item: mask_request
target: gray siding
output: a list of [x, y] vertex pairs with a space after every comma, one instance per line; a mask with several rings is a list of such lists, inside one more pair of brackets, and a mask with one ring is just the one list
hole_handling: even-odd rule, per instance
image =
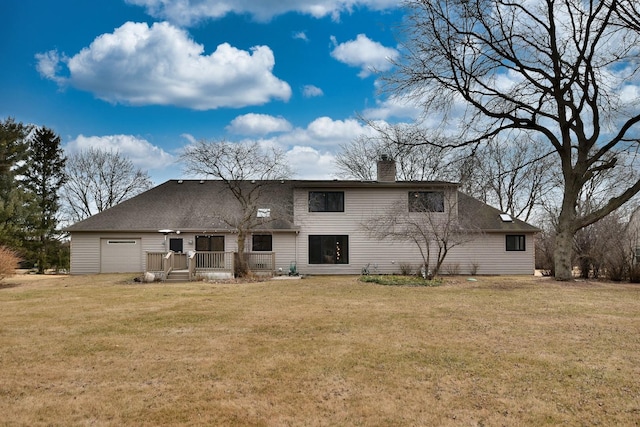
[[140, 272], [144, 271], [146, 267], [146, 252], [156, 252], [164, 250], [164, 236], [158, 233], [123, 233], [73, 232], [71, 236], [71, 274], [77, 275], [82, 274], [92, 274], [101, 273], [101, 239], [140, 239], [141, 248], [140, 257]]
[[[276, 254], [276, 268], [287, 272], [292, 261], [296, 262], [298, 271], [304, 274], [359, 274], [367, 264], [370, 270], [381, 274], [400, 273], [402, 264], [410, 264], [417, 269], [422, 263], [422, 258], [416, 245], [411, 242], [372, 239], [361, 226], [370, 218], [386, 213], [391, 206], [400, 206], [408, 209], [408, 191], [423, 189], [428, 190], [428, 186], [405, 186], [397, 188], [389, 186], [366, 185], [362, 184], [349, 187], [330, 186], [326, 191], [345, 191], [344, 212], [308, 212], [308, 188], [294, 188], [294, 221], [300, 232], [288, 231], [273, 232], [273, 249]], [[469, 274], [471, 264], [477, 264], [477, 274], [532, 274], [534, 270], [534, 242], [532, 230], [525, 233], [514, 231], [508, 234], [526, 234], [526, 251], [508, 252], [505, 246], [505, 232], [476, 233], [474, 240], [452, 249], [446, 259], [442, 273], [456, 269], [462, 274]], [[140, 238], [141, 246], [140, 272], [146, 269], [146, 252], [163, 252], [168, 246], [163, 235], [157, 232], [90, 232], [76, 231], [71, 233], [71, 274], [100, 273], [101, 257], [100, 238]], [[309, 264], [309, 235], [347, 235], [349, 239], [349, 264]], [[236, 234], [204, 232], [191, 232], [173, 233], [167, 238], [183, 238], [183, 252], [195, 251], [195, 236], [200, 234], [225, 235], [225, 251], [237, 251]], [[454, 187], [450, 187], [447, 199], [455, 201], [458, 194]], [[249, 235], [246, 249], [251, 248]], [[447, 213], [434, 213], [445, 218]], [[314, 187], [312, 191], [323, 191], [318, 187]], [[435, 264], [435, 252], [430, 258]], [[451, 204], [445, 202], [445, 210]], [[444, 187], [435, 187], [440, 191]]]
[[70, 274], [92, 274], [100, 272], [100, 235], [91, 233], [73, 233], [71, 236], [71, 243], [70, 247], [71, 253], [71, 257]]
[[461, 274], [470, 274], [472, 264], [477, 264], [477, 274], [497, 274], [501, 275], [520, 274], [534, 274], [534, 257], [535, 253], [534, 246], [534, 235], [530, 233], [508, 233], [512, 234], [525, 234], [525, 251], [506, 251], [506, 233], [481, 233], [473, 240], [463, 245], [453, 248], [444, 261], [443, 274], [457, 266]]
[[273, 250], [276, 254], [276, 272], [281, 268], [284, 274], [288, 273], [291, 262], [296, 261], [296, 245], [297, 241], [295, 233], [273, 233]]
[[[308, 189], [296, 189], [294, 195], [294, 219], [301, 230], [298, 236], [298, 252], [297, 257], [298, 269], [305, 274], [359, 274], [364, 266], [369, 265], [369, 269], [383, 274], [399, 273], [401, 264], [410, 264], [416, 268], [422, 264], [422, 258], [418, 248], [414, 243], [387, 239], [381, 240], [370, 237], [363, 229], [361, 224], [373, 216], [382, 214], [395, 205], [407, 206], [408, 189], [387, 189], [345, 188], [345, 212], [308, 212]], [[445, 273], [457, 265], [461, 274], [468, 274], [472, 263], [478, 264], [478, 274], [534, 274], [534, 243], [532, 234], [526, 235], [526, 252], [506, 252], [504, 233], [478, 233], [474, 240], [452, 249], [445, 260], [445, 268], [441, 271]], [[349, 235], [349, 264], [309, 264], [309, 235]], [[454, 200], [456, 193], [452, 192], [448, 194], [448, 200]], [[435, 252], [432, 247], [431, 261], [435, 264]], [[315, 188], [312, 191], [322, 191]]]
[[[183, 238], [183, 249], [185, 253], [195, 250], [195, 236], [203, 234], [224, 235], [225, 239], [225, 251], [237, 252], [237, 234], [209, 233], [198, 233], [186, 232], [178, 234], [173, 233], [167, 236], [167, 244], [163, 235], [157, 232], [151, 233], [118, 233], [74, 232], [71, 236], [71, 274], [77, 275], [82, 274], [92, 274], [101, 273], [101, 239], [140, 239], [140, 272], [145, 271], [146, 267], [146, 252], [164, 252], [168, 246], [168, 238]], [[276, 268], [282, 268], [284, 272], [288, 271], [290, 263], [296, 259], [296, 240], [295, 233], [281, 233], [273, 233], [273, 248], [276, 253]], [[248, 251], [251, 247], [251, 241], [249, 236], [245, 246]]]

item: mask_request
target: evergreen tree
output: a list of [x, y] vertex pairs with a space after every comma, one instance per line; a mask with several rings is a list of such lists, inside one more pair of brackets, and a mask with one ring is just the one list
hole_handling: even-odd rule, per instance
[[62, 151], [60, 138], [50, 129], [43, 127], [36, 130], [29, 140], [28, 158], [22, 179], [24, 187], [33, 197], [33, 209], [28, 218], [28, 224], [30, 233], [32, 250], [38, 262], [38, 272], [42, 274], [49, 264], [49, 260], [57, 255], [51, 253], [51, 249], [59, 246], [55, 238], [58, 221], [57, 216], [59, 208], [59, 197], [58, 192], [65, 181], [65, 158]]
[[25, 162], [27, 158], [28, 145], [26, 139], [31, 127], [15, 121], [12, 117], [0, 122], [0, 245], [11, 248], [22, 255], [25, 238], [25, 220], [27, 216], [28, 196], [17, 177], [24, 173]]

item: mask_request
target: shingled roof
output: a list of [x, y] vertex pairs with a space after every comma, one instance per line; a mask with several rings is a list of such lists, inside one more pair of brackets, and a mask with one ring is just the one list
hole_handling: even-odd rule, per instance
[[[100, 232], [104, 231], [139, 232], [156, 232], [161, 229], [179, 230], [185, 232], [216, 232], [233, 231], [232, 227], [224, 223], [216, 212], [220, 212], [221, 208], [230, 206], [239, 209], [237, 202], [224, 182], [217, 180], [170, 180], [164, 183], [93, 216], [70, 226], [66, 230], [70, 232]], [[396, 182], [386, 183], [332, 180], [334, 181], [279, 181], [261, 182], [265, 187], [258, 208], [270, 208], [282, 213], [275, 215], [263, 224], [259, 229], [277, 231], [295, 231], [300, 229], [292, 222], [293, 187], [362, 188], [385, 187], [407, 188], [424, 187], [457, 187], [456, 183], [442, 182]], [[459, 213], [464, 222], [472, 224], [475, 228], [484, 232], [535, 232], [539, 231], [536, 227], [514, 218], [510, 221], [501, 220], [500, 211], [478, 200], [459, 192], [458, 200]], [[242, 183], [249, 189], [254, 183], [246, 181]]]
[[[108, 209], [70, 226], [66, 230], [70, 232], [89, 231], [114, 231], [149, 232], [161, 229], [201, 232], [212, 232], [233, 231], [232, 227], [224, 223], [216, 213], [222, 207], [239, 205], [222, 180], [170, 180], [162, 184]], [[260, 229], [281, 230], [297, 230], [292, 221], [292, 197], [291, 184], [287, 182], [273, 181], [266, 184], [258, 208], [270, 208], [276, 205], [289, 213], [266, 221]], [[247, 188], [254, 185], [250, 182], [245, 182]]]
[[[508, 215], [503, 219], [501, 211], [459, 191], [458, 194], [458, 211], [462, 221], [484, 232], [539, 232], [539, 229], [527, 223], [516, 218], [512, 218]], [[504, 220], [509, 218], [512, 220]]]

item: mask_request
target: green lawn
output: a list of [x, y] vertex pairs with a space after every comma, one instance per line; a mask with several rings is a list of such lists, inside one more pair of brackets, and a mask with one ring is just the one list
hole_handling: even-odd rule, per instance
[[357, 277], [314, 277], [305, 279], [232, 284], [198, 282], [166, 285], [132, 283], [126, 275], [59, 277], [16, 277], [0, 282], [0, 425], [307, 425], [314, 426], [353, 425], [380, 426], [417, 425], [487, 426], [514, 425], [638, 425], [640, 418], [640, 291], [639, 285], [579, 282], [566, 284], [533, 277], [477, 277], [477, 282], [445, 278], [440, 286], [393, 286], [359, 282]]

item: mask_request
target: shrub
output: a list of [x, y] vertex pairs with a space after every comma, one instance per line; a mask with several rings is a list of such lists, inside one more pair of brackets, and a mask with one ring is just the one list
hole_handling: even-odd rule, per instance
[[380, 276], [361, 276], [359, 280], [366, 283], [375, 283], [380, 285], [393, 286], [421, 286], [430, 287], [439, 286], [443, 283], [440, 279], [426, 280], [419, 276], [407, 276], [385, 275]]
[[20, 260], [16, 253], [10, 249], [0, 246], [0, 280], [15, 274], [15, 270], [18, 266]]
[[611, 262], [607, 267], [607, 276], [609, 280], [617, 282], [623, 281], [627, 277], [628, 271], [627, 265], [621, 262]]
[[409, 263], [401, 263], [399, 267], [400, 267], [401, 276], [402, 275], [407, 276], [412, 275], [413, 271], [413, 266]]
[[640, 283], [640, 264], [635, 264], [637, 265], [632, 266], [629, 271], [629, 281], [632, 283]]
[[445, 268], [446, 273], [449, 275], [459, 275], [460, 273], [460, 267], [459, 263], [454, 263], [452, 264], [448, 264]]
[[471, 262], [469, 266], [469, 269], [470, 275], [474, 276], [477, 275], [480, 265], [478, 262]]

